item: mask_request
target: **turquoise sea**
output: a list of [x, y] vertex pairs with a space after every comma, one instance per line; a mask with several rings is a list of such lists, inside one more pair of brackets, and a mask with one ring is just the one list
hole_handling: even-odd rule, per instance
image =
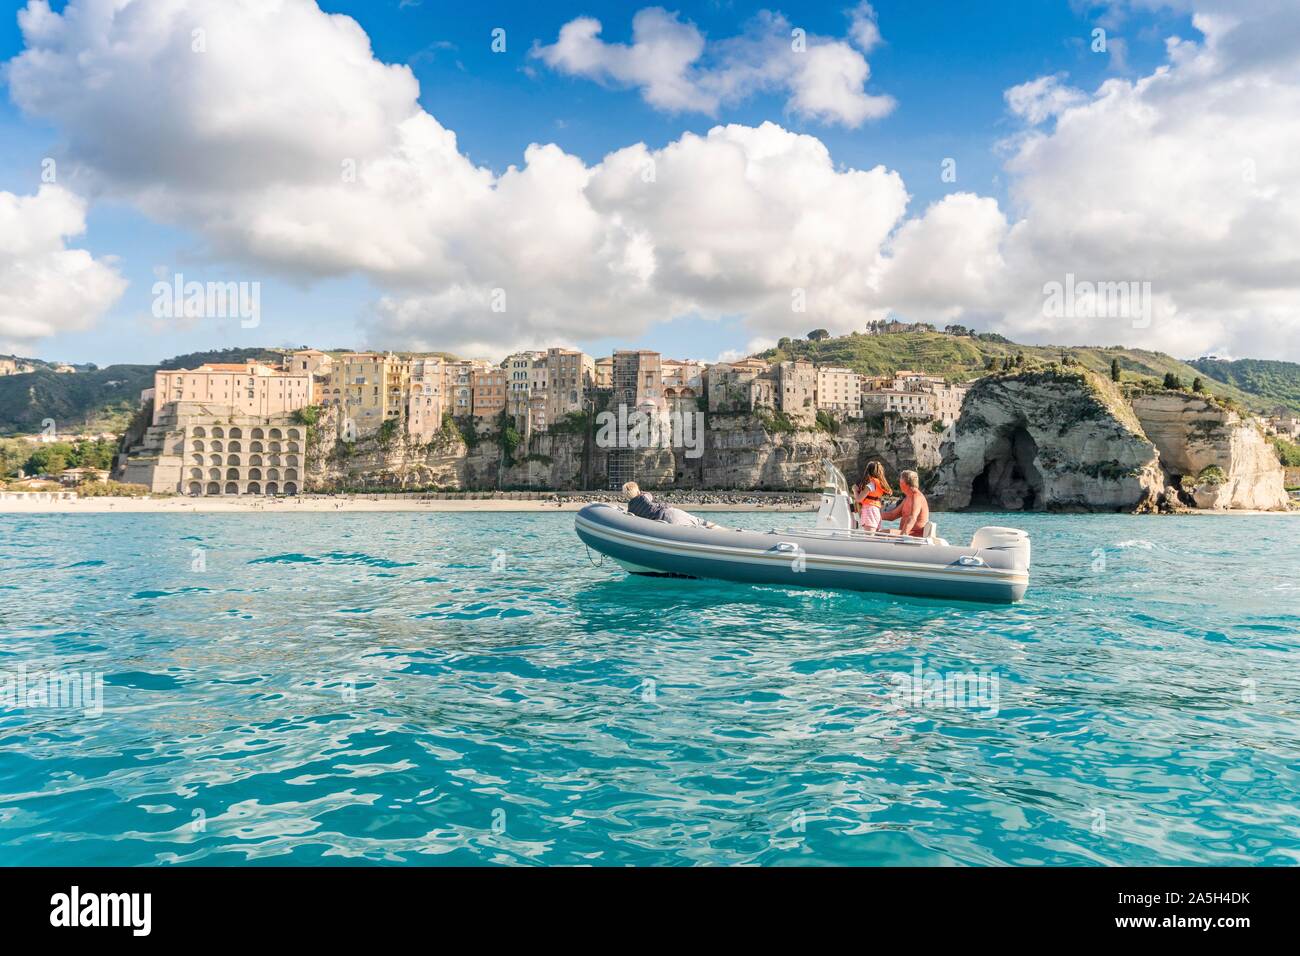
[[[1033, 578], [1026, 602], [1008, 607], [683, 580], [628, 578], [613, 565], [594, 566], [572, 532], [573, 514], [105, 515], [0, 516], [0, 693], [11, 690], [0, 710], [0, 864], [1015, 864], [1300, 864], [1300, 520], [1290, 517], [940, 516], [942, 534], [963, 541], [981, 523], [1017, 523], [1033, 535]], [[79, 709], [40, 698], [51, 673], [86, 690]], [[810, 523], [811, 515], [712, 515], [746, 528]]]

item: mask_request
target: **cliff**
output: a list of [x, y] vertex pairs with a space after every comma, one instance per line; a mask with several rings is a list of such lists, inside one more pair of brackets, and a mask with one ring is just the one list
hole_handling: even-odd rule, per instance
[[1241, 420], [1237, 413], [1201, 396], [1174, 391], [1160, 391], [1133, 396], [1132, 406], [1144, 432], [1159, 451], [1160, 462], [1171, 484], [1190, 496], [1199, 509], [1225, 509], [1286, 510], [1288, 499], [1284, 486], [1283, 469], [1272, 446], [1253, 424]]
[[1079, 368], [1058, 367], [982, 378], [968, 394], [953, 436], [944, 445], [932, 496], [936, 509], [995, 508], [1010, 510], [1177, 510], [1182, 508], [1283, 510], [1288, 508], [1282, 469], [1274, 450], [1255, 426], [1213, 398], [1175, 390], [1144, 391], [1127, 400], [1109, 380]]
[[927, 424], [912, 424], [892, 415], [842, 423], [834, 433], [817, 428], [802, 428], [758, 414], [706, 415], [701, 454], [690, 457], [683, 448], [610, 449], [602, 447], [590, 433], [558, 430], [537, 435], [507, 456], [499, 436], [490, 430], [478, 435], [447, 427], [429, 442], [417, 442], [397, 433], [386, 440], [372, 434], [348, 443], [340, 437], [336, 415], [327, 411], [313, 431], [317, 438], [308, 455], [308, 488], [318, 491], [367, 488], [470, 490], [606, 488], [631, 476], [646, 488], [776, 490], [820, 488], [823, 459], [830, 457], [853, 481], [873, 458], [881, 460], [891, 475], [908, 468], [927, 473], [939, 464], [940, 438]]
[[1109, 511], [1154, 507], [1164, 488], [1156, 446], [1145, 436], [1138, 418], [1110, 382], [1084, 370], [1048, 369], [982, 378], [968, 393], [952, 437], [942, 445], [942, 462], [933, 487], [934, 507], [951, 510], [969, 507], [1020, 510]]

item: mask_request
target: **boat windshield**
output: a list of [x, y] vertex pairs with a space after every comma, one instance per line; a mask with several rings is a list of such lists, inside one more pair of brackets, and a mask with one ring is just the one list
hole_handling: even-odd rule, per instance
[[824, 488], [824, 493], [834, 495], [848, 495], [848, 484], [843, 474], [835, 465], [831, 459], [827, 458], [823, 462], [825, 471]]

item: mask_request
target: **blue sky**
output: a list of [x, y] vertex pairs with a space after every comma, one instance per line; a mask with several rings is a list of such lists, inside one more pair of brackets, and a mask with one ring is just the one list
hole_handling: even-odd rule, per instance
[[[1165, 59], [1164, 36], [1194, 33], [1187, 19], [1173, 13], [1129, 15], [1110, 31], [1125, 44], [1124, 64], [1089, 50], [1090, 34], [1104, 10], [1062, 0], [1018, 0], [992, 5], [961, 2], [918, 4], [909, 0], [881, 0], [873, 5], [884, 42], [870, 53], [869, 92], [892, 96], [898, 103], [891, 115], [850, 128], [790, 113], [782, 91], [762, 93], [720, 108], [716, 116], [660, 110], [648, 105], [638, 91], [552, 70], [528, 54], [534, 43], [553, 44], [562, 25], [581, 14], [601, 20], [605, 42], [629, 42], [634, 5], [607, 3], [571, 3], [326, 2], [322, 9], [354, 17], [365, 31], [379, 61], [409, 64], [420, 84], [420, 105], [457, 135], [460, 151], [499, 174], [521, 161], [529, 143], [555, 143], [590, 166], [612, 151], [640, 141], [657, 150], [690, 131], [702, 134], [720, 122], [755, 126], [767, 120], [822, 140], [839, 168], [869, 169], [881, 164], [901, 175], [910, 196], [909, 217], [957, 189], [993, 198], [1015, 219], [999, 144], [1015, 131], [1003, 95], [1006, 89], [1043, 75], [1066, 74], [1071, 86], [1090, 92], [1110, 76], [1132, 77], [1149, 73]], [[29, 352], [68, 361], [154, 361], [186, 350], [233, 345], [310, 343], [328, 348], [362, 342], [360, 328], [381, 288], [374, 279], [349, 274], [310, 281], [269, 275], [262, 289], [263, 312], [276, 318], [257, 329], [241, 329], [237, 322], [204, 322], [161, 330], [146, 321], [148, 291], [158, 265], [215, 279], [238, 275], [238, 268], [207, 253], [204, 239], [181, 224], [155, 222], [130, 204], [108, 195], [92, 198], [86, 234], [70, 243], [114, 261], [131, 288], [90, 330], [65, 332], [33, 344]], [[752, 340], [743, 315], [706, 319], [667, 315], [638, 332], [613, 339], [594, 327], [576, 343], [595, 354], [630, 345], [709, 359]], [[39, 119], [24, 117], [6, 95], [0, 101], [0, 189], [26, 195], [38, 189], [41, 158], [61, 149], [62, 132]], [[763, 9], [782, 9], [779, 4], [687, 3], [669, 6], [710, 38], [735, 36]], [[811, 34], [842, 38], [848, 25], [845, 3], [801, 3], [786, 14]], [[13, 10], [0, 19], [0, 59], [7, 60], [24, 49]], [[948, 156], [957, 160], [957, 182], [942, 182], [939, 165]], [[506, 29], [507, 52], [490, 51], [491, 30]], [[789, 334], [805, 332], [793, 316]]]

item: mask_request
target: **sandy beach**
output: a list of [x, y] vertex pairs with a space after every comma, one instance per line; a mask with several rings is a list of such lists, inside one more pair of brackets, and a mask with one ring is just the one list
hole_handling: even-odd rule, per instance
[[[290, 497], [79, 497], [68, 493], [0, 493], [0, 513], [36, 514], [43, 513], [261, 513], [398, 512], [464, 513], [481, 512], [533, 512], [576, 511], [592, 501], [622, 501], [618, 496], [596, 493], [586, 496], [574, 494], [529, 498], [501, 496], [465, 497], [431, 497], [392, 495], [325, 495]], [[664, 495], [661, 500], [687, 510], [701, 512], [811, 512], [817, 510], [818, 498], [794, 493], [701, 492], [696, 495]], [[1194, 515], [1300, 515], [1300, 508], [1289, 511], [1215, 510], [1185, 512]]]
[[[535, 512], [576, 511], [591, 501], [612, 499], [606, 496], [545, 498], [511, 498], [505, 497], [457, 498], [406, 497], [397, 495], [309, 496], [279, 498], [257, 497], [68, 497], [55, 494], [11, 494], [0, 496], [0, 513], [314, 513], [347, 512]], [[797, 495], [772, 495], [768, 502], [759, 495], [737, 494], [733, 500], [697, 502], [666, 496], [663, 500], [692, 511], [709, 512], [800, 512], [816, 510], [817, 500], [814, 496], [800, 502]], [[704, 495], [708, 498], [722, 497], [718, 495]]]

